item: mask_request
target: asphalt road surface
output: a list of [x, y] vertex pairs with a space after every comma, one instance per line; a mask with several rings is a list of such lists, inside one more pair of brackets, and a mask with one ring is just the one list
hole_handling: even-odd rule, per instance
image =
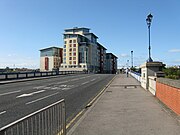
[[0, 85], [0, 128], [31, 113], [36, 111], [51, 104], [64, 98], [66, 103], [66, 114], [67, 122], [73, 119], [74, 116], [86, 106], [88, 102], [96, 96], [99, 91], [103, 89], [114, 76], [109, 74], [80, 74], [78, 75], [67, 75], [59, 76], [56, 78], [51, 78], [47, 79], [37, 80], [22, 82], [12, 83]]

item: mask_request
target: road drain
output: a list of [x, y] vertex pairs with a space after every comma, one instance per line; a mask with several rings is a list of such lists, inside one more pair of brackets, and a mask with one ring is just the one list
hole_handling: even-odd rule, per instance
[[139, 86], [141, 85], [110, 85], [110, 87], [116, 88], [120, 88], [133, 89], [138, 87]]
[[131, 86], [133, 85], [127, 86], [129, 85], [123, 87], [127, 89], [133, 89], [138, 87], [136, 86]]

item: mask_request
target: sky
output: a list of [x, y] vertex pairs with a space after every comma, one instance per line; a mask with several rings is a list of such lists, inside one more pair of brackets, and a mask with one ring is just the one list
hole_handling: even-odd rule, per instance
[[105, 46], [108, 52], [115, 54], [118, 58], [118, 67], [126, 66], [128, 59], [131, 66], [131, 51], [133, 51], [133, 66], [138, 66], [144, 63], [148, 58], [148, 29], [145, 19], [150, 12], [153, 16], [151, 27], [151, 43], [152, 59], [155, 61], [160, 61], [164, 63], [168, 66], [180, 65], [180, 9], [179, 11], [180, 4], [180, 0], [102, 0], [0, 0], [0, 68], [9, 67], [13, 68], [15, 67], [22, 68], [22, 67], [34, 69], [39, 68], [40, 58], [40, 49], [52, 46], [63, 47], [63, 33], [65, 28], [82, 27], [86, 27], [91, 29], [91, 32], [98, 36], [98, 42]]

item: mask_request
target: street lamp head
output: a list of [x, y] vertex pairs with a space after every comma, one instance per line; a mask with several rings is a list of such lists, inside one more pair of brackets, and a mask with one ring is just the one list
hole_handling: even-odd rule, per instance
[[146, 17], [149, 18], [151, 21], [153, 17], [152, 14], [150, 14]]
[[146, 20], [148, 27], [150, 27], [152, 20], [153, 17], [152, 14], [149, 14], [146, 19]]

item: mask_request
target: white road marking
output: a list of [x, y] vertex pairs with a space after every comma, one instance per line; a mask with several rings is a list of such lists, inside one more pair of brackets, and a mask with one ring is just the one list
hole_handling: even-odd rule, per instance
[[62, 90], [68, 90], [72, 88], [70, 88], [62, 88]]
[[89, 81], [82, 83], [82, 85], [89, 83]]
[[51, 87], [44, 87], [44, 89], [51, 89]]
[[31, 104], [38, 101], [42, 100], [55, 95], [59, 93], [60, 92], [55, 92], [57, 93], [54, 93], [50, 95], [37, 99], [26, 103], [26, 105]]
[[59, 87], [55, 86], [53, 87], [51, 87], [50, 90], [61, 90], [63, 88], [59, 86], [57, 86]]
[[97, 79], [95, 79], [90, 80], [93, 81]]
[[12, 94], [17, 93], [22, 91], [20, 90], [16, 91], [15, 91], [4, 93], [0, 94], [0, 96], [2, 96]]
[[47, 86], [38, 86], [33, 88], [34, 89], [41, 89]]
[[6, 114], [6, 111], [2, 111], [1, 113], [0, 111], [0, 115], [4, 114], [5, 112]]
[[67, 87], [67, 85], [60, 85], [60, 87]]
[[46, 90], [41, 90], [39, 91], [38, 91], [26, 94], [23, 94], [16, 97], [17, 98], [25, 97], [34, 95], [35, 94], [44, 92]]

